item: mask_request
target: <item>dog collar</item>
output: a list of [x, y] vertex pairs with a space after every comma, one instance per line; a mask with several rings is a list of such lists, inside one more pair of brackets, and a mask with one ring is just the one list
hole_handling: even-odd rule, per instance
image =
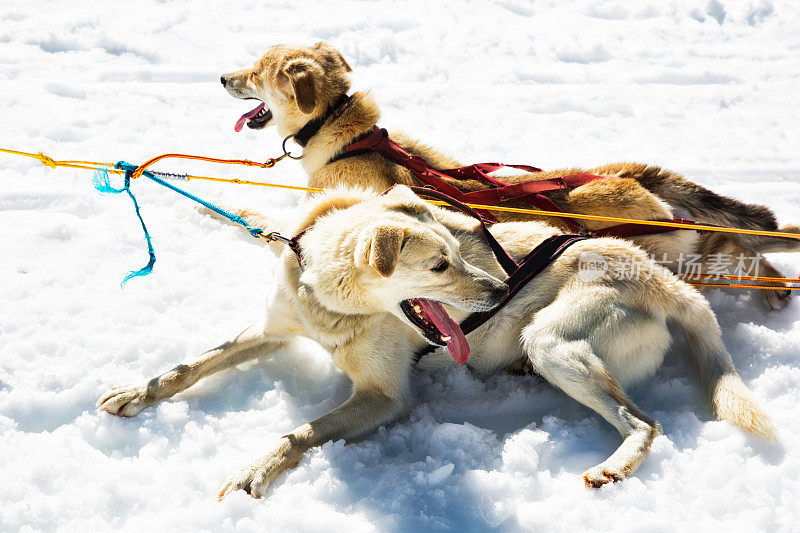
[[326, 121], [338, 112], [341, 113], [345, 105], [350, 101], [351, 97], [346, 94], [342, 94], [336, 102], [327, 108], [327, 110], [320, 116], [310, 121], [299, 130], [293, 137], [295, 142], [302, 147], [305, 147], [312, 137], [317, 134]]

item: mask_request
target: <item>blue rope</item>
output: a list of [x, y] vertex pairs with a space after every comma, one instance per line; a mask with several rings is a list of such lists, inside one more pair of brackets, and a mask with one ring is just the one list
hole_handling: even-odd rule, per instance
[[[254, 237], [258, 238], [264, 231], [259, 228], [253, 228], [242, 218], [212, 204], [192, 194], [169, 183], [150, 172], [145, 170], [142, 175], [202, 205], [235, 223], [242, 225]], [[119, 169], [126, 171], [126, 176], [135, 171], [138, 167], [120, 160], [115, 166]]]
[[[136, 214], [141, 224], [147, 244], [150, 260], [146, 266], [136, 271], [129, 272], [122, 281], [121, 286], [134, 277], [147, 275], [152, 271], [156, 258], [150, 235], [142, 218], [137, 200], [130, 190], [130, 180], [132, 173], [139, 167], [120, 160], [114, 167], [125, 172], [124, 186], [118, 189], [111, 186], [108, 171], [104, 169], [98, 169], [95, 173], [93, 179], [94, 186], [99, 192], [117, 194], [126, 192], [132, 200]], [[254, 228], [249, 225], [246, 220], [169, 183], [150, 172], [145, 170], [142, 175], [200, 204], [235, 223], [242, 225], [253, 237], [258, 238], [263, 234], [263, 230], [259, 228]]]
[[149, 233], [140, 212], [139, 204], [130, 189], [130, 180], [131, 172], [126, 170], [125, 178], [123, 187], [118, 189], [111, 186], [108, 171], [105, 169], [98, 169], [95, 173], [93, 179], [94, 186], [99, 192], [117, 194], [126, 192], [131, 199], [134, 205], [135, 211], [143, 230], [148, 249], [149, 257], [149, 261], [147, 265], [140, 269], [135, 271], [129, 271], [119, 286], [123, 287], [127, 281], [134, 277], [143, 276], [147, 275], [152, 271], [156, 258]]

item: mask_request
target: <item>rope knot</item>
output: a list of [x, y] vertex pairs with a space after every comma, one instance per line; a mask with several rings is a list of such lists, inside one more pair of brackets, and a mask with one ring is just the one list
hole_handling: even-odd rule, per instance
[[56, 167], [55, 161], [53, 159], [46, 155], [41, 152], [37, 153], [37, 157], [43, 165], [48, 166], [53, 169], [57, 168]]

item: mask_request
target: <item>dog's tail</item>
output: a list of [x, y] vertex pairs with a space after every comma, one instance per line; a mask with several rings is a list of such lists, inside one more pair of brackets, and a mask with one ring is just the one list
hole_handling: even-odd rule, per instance
[[761, 253], [786, 252], [800, 252], [800, 227], [793, 225], [787, 225], [779, 227], [774, 213], [768, 208], [761, 205], [744, 203], [734, 199], [723, 197], [703, 188], [698, 187], [697, 195], [690, 201], [689, 210], [693, 218], [699, 222], [703, 222], [736, 228], [797, 234], [797, 239], [741, 234], [735, 236], [746, 249]]
[[726, 350], [722, 342], [720, 329], [715, 316], [708, 303], [695, 289], [677, 279], [673, 278], [665, 282], [672, 286], [667, 288], [675, 298], [673, 311], [669, 316], [684, 333], [689, 345], [689, 356], [698, 375], [701, 385], [715, 415], [720, 419], [732, 422], [752, 433], [770, 440], [775, 440], [773, 427], [769, 418], [753, 400], [750, 392], [735, 369], [730, 355]]
[[[689, 217], [696, 221], [737, 228], [766, 231], [778, 231], [800, 235], [800, 227], [793, 225], [779, 227], [774, 213], [765, 206], [747, 203], [717, 194], [682, 177], [657, 167], [639, 165], [634, 169], [638, 172], [636, 176], [640, 184], [671, 205], [680, 207], [688, 211]], [[800, 252], [800, 239], [781, 238], [739, 234], [735, 237], [749, 250], [760, 253], [781, 252]]]

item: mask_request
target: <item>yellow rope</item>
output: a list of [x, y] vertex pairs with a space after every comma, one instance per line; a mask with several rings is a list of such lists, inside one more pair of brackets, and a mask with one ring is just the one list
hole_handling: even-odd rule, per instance
[[198, 179], [196, 180], [205, 180], [219, 182], [240, 184], [249, 185], [256, 185], [306, 192], [311, 192], [316, 193], [325, 191], [323, 189], [279, 184], [252, 181], [237, 179], [229, 179], [209, 177], [199, 176], [190, 176], [187, 177], [188, 180]]
[[[29, 157], [39, 160], [43, 164], [52, 168], [60, 167], [84, 169], [89, 170], [96, 170], [103, 169], [111, 173], [123, 175], [124, 171], [113, 168], [115, 164], [90, 161], [54, 160], [48, 156], [40, 152], [38, 154], [0, 148], [0, 152]], [[255, 185], [307, 192], [323, 192], [323, 189], [296, 186], [254, 181], [245, 180], [233, 178], [229, 179], [204, 176], [186, 175], [187, 180], [199, 180], [239, 184], [250, 185]]]
[[[530, 209], [478, 204], [465, 204], [474, 209], [534, 215], [548, 217], [557, 217], [618, 223], [627, 223], [668, 227], [700, 231], [705, 231], [796, 239], [800, 239], [800, 235], [793, 233], [712, 226], [700, 224], [687, 224], [672, 222], [634, 219], [574, 213], [564, 213]], [[54, 168], [59, 166], [92, 170], [103, 169], [116, 173], [123, 173], [113, 169], [113, 164], [88, 161], [56, 161], [40, 152], [36, 154], [0, 148], [2, 152], [31, 157], [37, 159], [45, 165]], [[230, 179], [201, 176], [187, 175], [187, 180], [200, 180], [262, 186], [308, 192], [322, 192], [323, 189], [235, 179]], [[437, 205], [446, 205], [444, 202], [429, 200], [430, 203]]]
[[0, 152], [29, 157], [37, 159], [43, 164], [52, 168], [56, 168], [58, 166], [69, 166], [73, 164], [90, 165], [96, 167], [115, 166], [112, 164], [107, 164], [90, 161], [56, 161], [41, 152], [35, 154], [26, 152], [0, 148]]
[[[644, 220], [572, 213], [563, 213], [539, 210], [477, 204], [465, 204], [474, 209], [538, 215], [550, 217], [550, 216], [620, 223], [627, 223], [669, 227], [699, 231], [706, 231], [776, 237], [782, 237], [794, 239], [800, 239], [800, 235], [792, 233], [742, 229], [738, 228], [729, 228], [705, 225], [701, 223], [695, 224], [689, 224], [661, 221]], [[443, 202], [436, 201], [429, 202], [438, 205], [448, 205]]]
[[[571, 213], [563, 213], [540, 210], [476, 204], [465, 204], [474, 209], [535, 215], [549, 217], [560, 217], [618, 223], [628, 223], [657, 226], [674, 227], [672, 228], [728, 233], [800, 239], [800, 235], [791, 233], [710, 226], [699, 224], [686, 224], [671, 222], [633, 219]], [[115, 169], [113, 163], [104, 163], [91, 161], [71, 160], [56, 161], [41, 152], [33, 153], [0, 148], [0, 152], [29, 157], [39, 160], [42, 164], [51, 168], [62, 167], [95, 170], [103, 169], [114, 174], [125, 174], [122, 170]], [[186, 175], [187, 180], [199, 180], [261, 186], [313, 193], [323, 192], [323, 189], [244, 180], [190, 175]], [[690, 283], [697, 286], [739, 288], [800, 290], [800, 287], [777, 287], [737, 284]], [[788, 278], [773, 278], [742, 276], [720, 276], [726, 279], [761, 281], [780, 283], [798, 283], [800, 280]], [[265, 164], [249, 162], [247, 164], [261, 166], [268, 168], [283, 157], [269, 161]], [[443, 201], [427, 200], [432, 204], [447, 206]], [[212, 160], [219, 162], [231, 162], [240, 160]], [[159, 158], [153, 158], [151, 163]]]

